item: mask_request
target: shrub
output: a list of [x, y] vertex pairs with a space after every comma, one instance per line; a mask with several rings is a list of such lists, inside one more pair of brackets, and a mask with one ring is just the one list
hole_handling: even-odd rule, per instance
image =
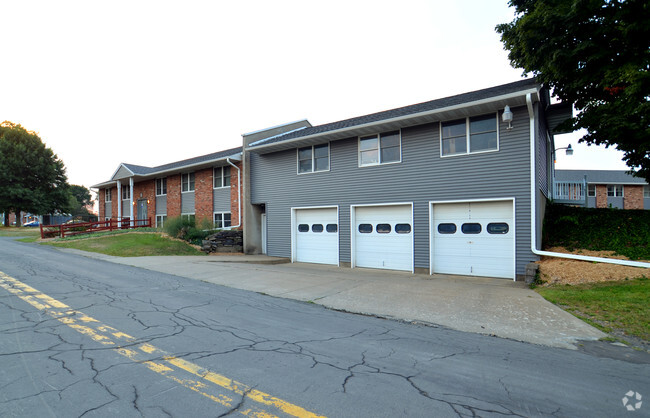
[[175, 217], [169, 218], [164, 222], [163, 230], [170, 236], [175, 238], [184, 239], [190, 229], [194, 228], [195, 224], [194, 220], [184, 218], [180, 217]]

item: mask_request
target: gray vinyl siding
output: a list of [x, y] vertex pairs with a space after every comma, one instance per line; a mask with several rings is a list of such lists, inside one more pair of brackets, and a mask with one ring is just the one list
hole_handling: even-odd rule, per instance
[[644, 198], [643, 201], [644, 209], [650, 209], [650, 198]]
[[121, 166], [112, 178], [114, 180], [127, 178], [132, 176], [133, 174], [127, 169], [123, 166]]
[[122, 217], [130, 217], [131, 213], [131, 201], [130, 199], [128, 200], [123, 200], [122, 203]]
[[217, 188], [213, 189], [213, 208], [214, 212], [230, 212], [231, 208], [231, 201], [230, 197], [231, 189], [230, 187], [225, 187], [223, 188]]
[[109, 218], [113, 216], [112, 213], [112, 202], [105, 202], [105, 207], [104, 216]]
[[530, 167], [528, 114], [525, 107], [513, 109], [515, 122], [509, 132], [500, 120], [500, 150], [496, 152], [440, 158], [439, 124], [435, 123], [402, 129], [402, 163], [365, 167], [358, 167], [358, 139], [354, 137], [330, 143], [330, 171], [297, 175], [296, 149], [261, 155], [251, 152], [251, 201], [255, 204], [266, 203], [268, 255], [290, 258], [291, 250], [290, 217], [291, 207], [327, 206], [339, 205], [339, 245], [341, 262], [350, 262], [350, 204], [413, 203], [414, 221], [414, 260], [416, 268], [429, 268], [429, 201], [515, 198], [515, 212], [517, 274], [524, 274], [526, 263], [536, 259], [530, 249]]
[[587, 197], [587, 207], [590, 208], [595, 208], [596, 206], [596, 197]]
[[545, 120], [545, 116], [542, 107], [537, 104], [536, 107], [537, 116], [536, 121], [537, 126], [536, 139], [536, 170], [537, 186], [547, 198], [549, 195], [548, 154], [547, 133], [547, 126]]
[[187, 214], [191, 213], [195, 213], [195, 191], [189, 192], [181, 193], [181, 213]]
[[624, 197], [616, 197], [608, 196], [607, 199], [607, 206], [610, 207], [622, 209], [624, 208], [624, 202], [623, 204]]
[[161, 196], [156, 196], [156, 215], [166, 215], [167, 211], [167, 198], [166, 194]]

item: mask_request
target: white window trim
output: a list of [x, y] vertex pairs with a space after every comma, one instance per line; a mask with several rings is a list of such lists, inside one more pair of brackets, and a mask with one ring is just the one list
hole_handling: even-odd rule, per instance
[[442, 132], [442, 123], [454, 121], [460, 119], [453, 119], [439, 122], [439, 135], [440, 157], [445, 158], [464, 156], [496, 152], [500, 151], [500, 136], [499, 111], [495, 112], [495, 117], [497, 141], [496, 149], [477, 151], [470, 151], [470, 118], [485, 116], [490, 113], [480, 115], [468, 116], [465, 118], [466, 144], [466, 152], [462, 153], [456, 153], [447, 155], [443, 155]]
[[227, 214], [231, 215], [230, 226], [223, 226], [218, 229], [230, 230], [232, 227], [232, 213], [228, 211], [221, 212], [219, 211], [215, 211], [217, 212], [213, 212], [213, 227], [217, 228], [215, 221], [215, 219], [214, 219], [216, 214], [221, 214], [222, 216], [222, 222], [224, 222], [224, 215]]
[[[363, 164], [361, 162], [361, 150], [360, 145], [362, 136], [364, 138], [372, 137], [372, 134], [368, 135], [363, 135], [358, 137], [358, 147], [357, 145], [358, 153], [358, 167], [370, 167], [382, 165], [398, 164], [402, 162], [402, 148], [401, 144], [402, 142], [401, 129], [398, 129], [399, 143], [399, 161], [394, 161], [386, 162], [378, 161], [377, 163]], [[390, 130], [388, 131], [382, 132], [373, 135], [377, 137], [378, 160], [381, 160], [381, 140], [380, 135], [386, 133], [394, 131]]]
[[[190, 181], [189, 181], [191, 173], [192, 174], [194, 174], [194, 172], [191, 172], [187, 173], [181, 173], [181, 193], [193, 193], [195, 190], [195, 185], [193, 189], [185, 191], [183, 191], [183, 176], [187, 176], [188, 182], [188, 189], [190, 185]], [[195, 176], [195, 180], [196, 182], [196, 178]]]
[[644, 186], [643, 187], [643, 197], [647, 199], [648, 198], [650, 198], [650, 185], [646, 185]]
[[303, 146], [296, 148], [296, 166], [297, 174], [300, 175], [328, 172], [329, 172], [331, 167], [331, 147], [330, 142], [327, 142], [328, 154], [328, 166], [327, 170], [321, 170], [315, 171], [315, 163], [314, 146], [319, 146], [324, 144], [319, 144], [311, 145], [312, 152], [311, 154], [312, 166], [312, 170], [307, 172], [300, 172], [299, 167], [300, 160], [299, 157], [299, 150], [302, 148], [306, 148], [310, 146]]
[[108, 188], [106, 189], [104, 194], [105, 202], [112, 202], [112, 189]]
[[[224, 176], [223, 174], [224, 168], [230, 168], [227, 166], [222, 166], [218, 167], [213, 167], [213, 189], [231, 188], [230, 182], [226, 187], [224, 184]], [[221, 173], [221, 180], [222, 186], [215, 186], [215, 182], [214, 175], [215, 177], [215, 172], [218, 168], [219, 169]], [[232, 179], [232, 170], [230, 170], [231, 176]]]
[[[165, 214], [156, 214], [155, 217], [155, 226], [156, 228], [165, 226], [164, 225], [164, 221], [166, 220], [167, 215]], [[166, 219], [162, 219], [162, 225], [159, 225], [158, 223], [158, 219], [159, 217], [163, 217]]]
[[183, 219], [185, 217], [194, 216], [195, 222], [196, 220], [196, 216], [194, 212], [192, 213], [181, 213], [181, 219]]
[[[587, 197], [592, 197], [596, 197], [597, 193], [597, 189], [596, 185], [592, 185], [588, 184], [587, 187]], [[590, 193], [591, 187], [593, 187], [593, 196]]]
[[[607, 190], [607, 197], [624, 197], [625, 195], [624, 191], [624, 187], [623, 185], [619, 185], [609, 184], [606, 186]], [[614, 195], [612, 196], [609, 195], [609, 188], [612, 187], [614, 188]], [[617, 191], [620, 186], [620, 193], [619, 195]]]
[[[131, 188], [129, 187], [122, 187], [121, 193], [121, 197], [123, 201], [126, 200], [131, 200]], [[125, 194], [129, 195], [126, 197], [124, 197]], [[126, 190], [126, 194], [125, 192]]]
[[158, 196], [166, 196], [167, 194], [166, 192], [161, 194], [158, 194], [158, 181], [160, 181], [165, 180], [165, 189], [167, 188], [166, 179], [168, 179], [165, 177], [163, 178], [157, 178], [155, 181], [155, 195]]

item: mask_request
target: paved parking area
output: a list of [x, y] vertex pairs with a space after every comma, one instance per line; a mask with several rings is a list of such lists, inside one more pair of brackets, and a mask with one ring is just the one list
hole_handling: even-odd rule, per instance
[[383, 270], [342, 268], [333, 266], [298, 263], [282, 263], [284, 259], [262, 256], [178, 256], [122, 258], [65, 249], [91, 257], [245, 290], [314, 303], [334, 309], [407, 321], [415, 321], [443, 326], [462, 331], [479, 333], [537, 344], [573, 349], [579, 340], [596, 340], [607, 335], [550, 303], [522, 283], [501, 279], [444, 275], [415, 275], [409, 273]]

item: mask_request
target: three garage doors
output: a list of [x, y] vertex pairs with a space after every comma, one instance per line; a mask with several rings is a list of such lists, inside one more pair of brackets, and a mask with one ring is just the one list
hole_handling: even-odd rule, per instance
[[[513, 200], [501, 201], [448, 203], [430, 203], [430, 250], [431, 272], [438, 273], [514, 278], [514, 229]], [[412, 204], [395, 204], [391, 205], [363, 205], [351, 207], [351, 266], [410, 271], [414, 269], [414, 228]], [[293, 220], [292, 257], [293, 261], [339, 265], [339, 240], [338, 207], [293, 209]]]

